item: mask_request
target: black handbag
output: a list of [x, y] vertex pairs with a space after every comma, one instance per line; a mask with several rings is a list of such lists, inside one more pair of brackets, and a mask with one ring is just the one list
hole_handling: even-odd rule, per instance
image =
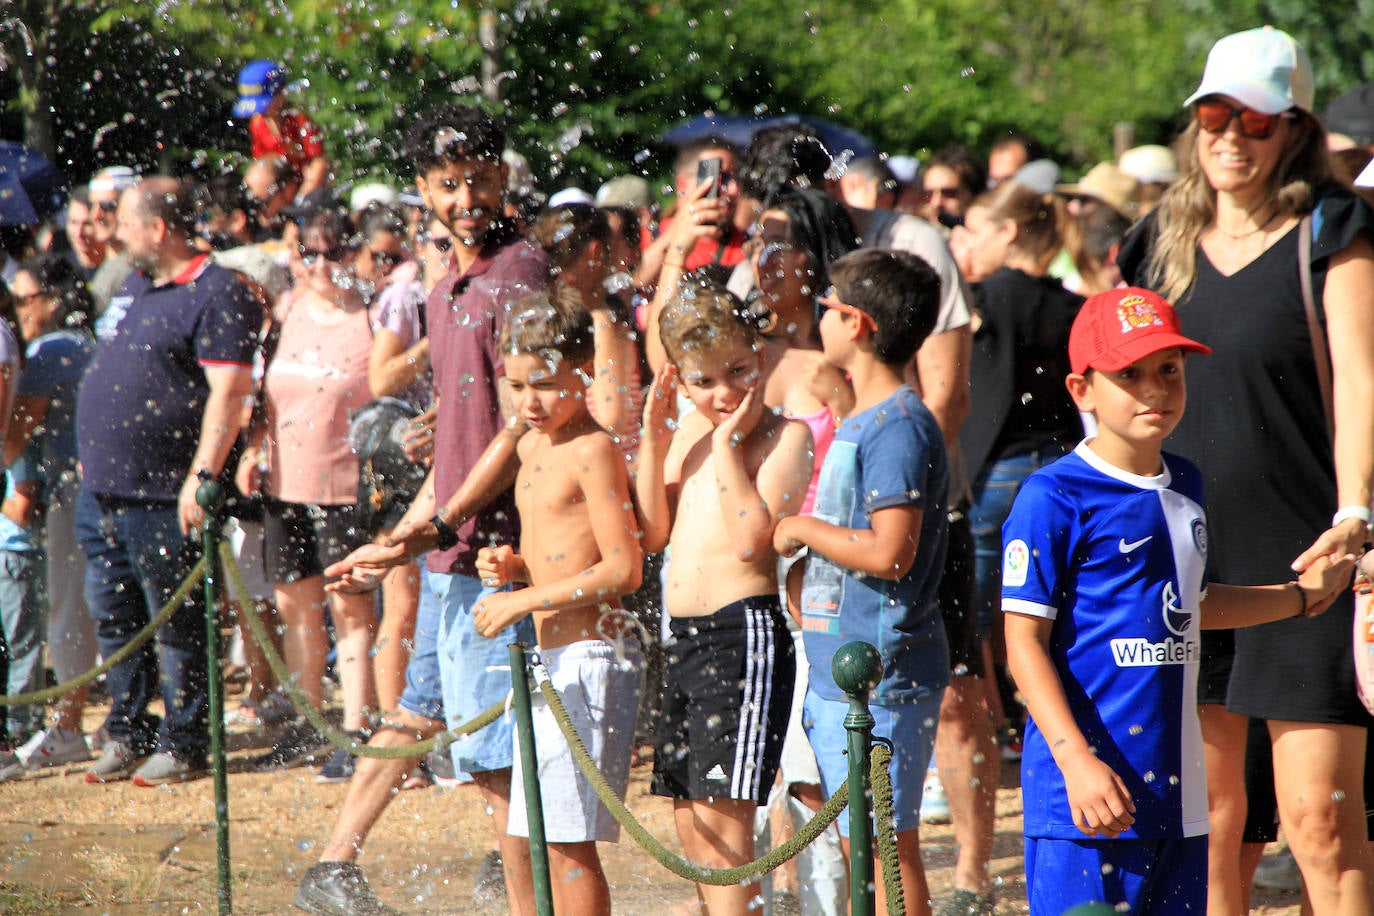
[[410, 404], [397, 398], [383, 397], [367, 403], [351, 414], [348, 439], [359, 460], [359, 478], [357, 502], [369, 535], [375, 535], [389, 518], [394, 523], [415, 498], [428, 473], [426, 466], [411, 461], [405, 454], [404, 437], [418, 411]]

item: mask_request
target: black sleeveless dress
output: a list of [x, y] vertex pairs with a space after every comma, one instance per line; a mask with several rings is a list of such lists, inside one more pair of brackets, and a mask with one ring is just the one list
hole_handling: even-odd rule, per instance
[[[1332, 445], [1327, 429], [1302, 298], [1298, 265], [1298, 226], [1229, 278], [1219, 273], [1199, 247], [1197, 283], [1177, 305], [1183, 333], [1212, 347], [1213, 355], [1190, 357], [1186, 370], [1188, 401], [1183, 419], [1165, 447], [1197, 463], [1205, 478], [1210, 540], [1210, 580], [1237, 585], [1273, 584], [1294, 578], [1289, 564], [1327, 528], [1338, 503]], [[1235, 631], [1204, 631], [1204, 702], [1226, 682], [1230, 638], [1234, 632], [1234, 662], [1224, 696], [1228, 709], [1257, 718], [1367, 726], [1372, 721], [1357, 697], [1352, 651], [1353, 597], [1348, 590], [1327, 612], [1318, 618], [1286, 620]], [[1330, 257], [1348, 247], [1360, 232], [1374, 233], [1374, 212], [1347, 190], [1329, 189], [1313, 217], [1312, 276], [1319, 309]], [[1151, 286], [1144, 274], [1154, 223], [1147, 218], [1127, 242], [1120, 259], [1127, 282]]]

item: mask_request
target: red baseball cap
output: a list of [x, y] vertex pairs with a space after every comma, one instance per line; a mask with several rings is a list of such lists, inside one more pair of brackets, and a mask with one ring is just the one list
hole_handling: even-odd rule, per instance
[[1117, 371], [1149, 355], [1164, 349], [1179, 348], [1189, 352], [1209, 354], [1212, 349], [1182, 335], [1176, 312], [1170, 304], [1150, 290], [1134, 287], [1123, 287], [1095, 294], [1085, 301], [1072, 325], [1068, 343], [1071, 371], [1080, 375], [1090, 368], [1105, 371]]

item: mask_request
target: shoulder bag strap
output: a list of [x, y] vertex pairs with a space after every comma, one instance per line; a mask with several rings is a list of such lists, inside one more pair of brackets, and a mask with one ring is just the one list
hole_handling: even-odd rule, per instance
[[1313, 290], [1313, 282], [1311, 266], [1312, 228], [1312, 217], [1309, 213], [1302, 218], [1299, 228], [1298, 251], [1300, 282], [1310, 339], [1313, 350], [1314, 361], [1328, 432], [1334, 438], [1334, 421], [1332, 368], [1326, 335], [1319, 320]]

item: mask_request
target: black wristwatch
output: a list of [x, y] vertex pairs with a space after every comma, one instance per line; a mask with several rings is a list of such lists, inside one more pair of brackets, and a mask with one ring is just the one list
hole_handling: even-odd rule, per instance
[[437, 549], [442, 550], [447, 550], [457, 546], [459, 539], [458, 534], [442, 519], [441, 515], [437, 513], [430, 521], [437, 533]]

